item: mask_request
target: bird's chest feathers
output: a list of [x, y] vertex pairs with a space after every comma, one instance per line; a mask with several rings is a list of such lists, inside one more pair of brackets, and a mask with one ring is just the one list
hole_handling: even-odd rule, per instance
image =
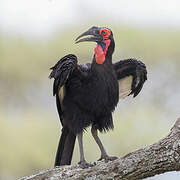
[[97, 45], [94, 50], [96, 62], [98, 64], [103, 64], [105, 60], [105, 58], [108, 48], [110, 44], [110, 40], [103, 40], [105, 41], [100, 44], [97, 44]]
[[112, 69], [107, 69], [101, 68], [103, 69], [98, 69], [98, 72], [96, 72], [96, 76], [94, 80], [94, 84], [93, 86], [95, 90], [94, 89], [93, 97], [91, 97], [95, 99], [97, 105], [102, 108], [108, 106], [111, 111], [115, 107], [117, 103], [119, 98], [119, 94], [118, 83], [117, 79]]
[[104, 72], [102, 72], [98, 74], [98, 80], [97, 82], [101, 90], [101, 92], [106, 91], [108, 93], [112, 93], [110, 92], [117, 88], [117, 80], [114, 74], [112, 73], [114, 72], [108, 71], [110, 72], [106, 71]]

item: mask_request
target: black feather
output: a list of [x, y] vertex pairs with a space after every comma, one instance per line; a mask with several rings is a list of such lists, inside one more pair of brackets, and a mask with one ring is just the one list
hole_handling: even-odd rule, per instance
[[69, 74], [77, 67], [77, 57], [75, 55], [71, 54], [67, 55], [60, 59], [54, 66], [50, 68], [52, 71], [49, 76], [50, 79], [53, 78], [55, 79], [53, 87], [53, 95], [55, 95], [59, 90], [59, 88], [63, 86], [68, 78]]
[[147, 79], [147, 72], [145, 64], [140, 61], [137, 60], [133, 58], [129, 59], [127, 59], [119, 61], [114, 64], [114, 68], [116, 72], [117, 76], [118, 81], [119, 80], [128, 76], [132, 76], [133, 78], [132, 84], [131, 86], [131, 90], [132, 90], [130, 94], [133, 94], [133, 97], [136, 97], [138, 95], [142, 88], [144, 83]]
[[[96, 56], [94, 56], [91, 64], [78, 65], [76, 56], [72, 54], [63, 57], [51, 68], [51, 72], [48, 78], [54, 78], [53, 93], [56, 97], [56, 102], [57, 108], [63, 129], [58, 147], [55, 165], [62, 165], [71, 163], [72, 156], [76, 135], [82, 132], [90, 125], [101, 131], [107, 131], [113, 128], [112, 112], [114, 111], [119, 99], [119, 86], [118, 81], [128, 76], [132, 76], [131, 90], [131, 94], [134, 94], [134, 97], [138, 95], [142, 88], [144, 83], [147, 78], [147, 73], [145, 65], [142, 62], [135, 59], [128, 59], [120, 61], [112, 65], [112, 56], [115, 46], [112, 33], [110, 34], [110, 43], [108, 47], [104, 63], [99, 65], [96, 61]], [[65, 92], [63, 98], [61, 93], [62, 87]]]

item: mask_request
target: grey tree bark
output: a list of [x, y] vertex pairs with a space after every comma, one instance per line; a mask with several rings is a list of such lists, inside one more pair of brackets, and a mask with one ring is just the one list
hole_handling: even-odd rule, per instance
[[106, 162], [104, 161], [97, 162], [91, 167], [83, 169], [78, 165], [64, 166], [42, 171], [34, 175], [27, 177], [21, 178], [21, 180], [43, 180], [47, 179], [56, 180], [61, 179], [68, 180], [72, 180], [79, 179], [77, 180], [87, 179], [85, 180], [103, 179], [107, 180], [108, 179], [137, 180], [152, 176], [166, 172], [171, 171], [180, 171], [180, 117], [171, 129], [169, 134], [164, 138], [153, 144], [128, 154], [113, 161]]

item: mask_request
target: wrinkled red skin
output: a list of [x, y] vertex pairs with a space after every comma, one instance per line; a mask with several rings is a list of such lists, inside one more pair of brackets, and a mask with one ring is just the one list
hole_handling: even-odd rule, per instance
[[110, 40], [104, 40], [104, 41], [106, 45], [104, 52], [100, 44], [99, 46], [98, 43], [94, 50], [95, 54], [96, 62], [98, 64], [103, 64], [105, 60], [105, 58], [108, 48], [110, 44]]
[[[102, 45], [97, 44], [97, 45], [94, 49], [95, 57], [97, 65], [98, 64], [103, 64], [105, 60], [105, 58], [108, 48], [110, 44], [110, 40], [108, 39], [111, 33], [109, 29], [103, 28], [105, 29], [100, 29], [100, 34], [103, 36], [104, 40], [103, 42], [106, 44], [104, 51], [103, 50], [101, 46]], [[105, 34], [101, 33], [103, 32], [107, 32]]]

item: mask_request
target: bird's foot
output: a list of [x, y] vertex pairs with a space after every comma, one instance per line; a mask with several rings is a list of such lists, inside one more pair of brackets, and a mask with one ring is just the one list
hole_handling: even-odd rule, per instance
[[104, 162], [113, 161], [115, 160], [119, 157], [114, 156], [102, 155], [100, 159], [97, 160], [100, 161], [104, 159], [106, 161]]
[[92, 167], [94, 165], [90, 163], [89, 164], [86, 160], [82, 160], [84, 161], [81, 161], [78, 163], [80, 167], [84, 169], [85, 168]]

